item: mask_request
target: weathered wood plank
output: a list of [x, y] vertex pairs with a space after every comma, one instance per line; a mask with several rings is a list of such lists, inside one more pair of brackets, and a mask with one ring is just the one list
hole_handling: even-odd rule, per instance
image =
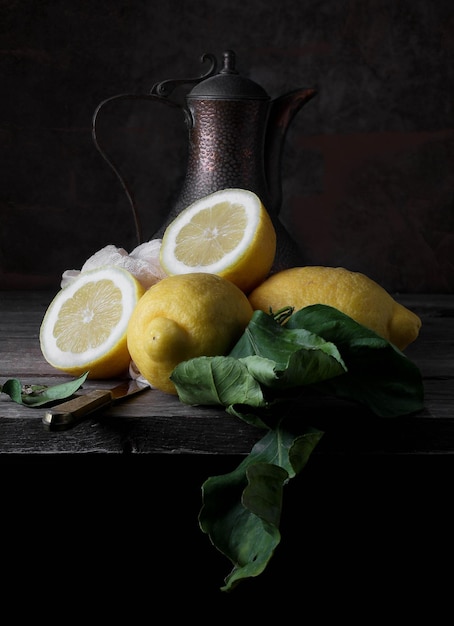
[[[262, 431], [226, 414], [221, 408], [187, 407], [176, 397], [154, 390], [148, 390], [108, 409], [100, 416], [89, 418], [72, 430], [61, 432], [50, 432], [42, 425], [41, 418], [44, 410], [25, 407], [12, 402], [6, 394], [0, 394], [0, 454], [10, 457], [17, 455], [122, 455], [126, 456], [195, 454], [202, 455], [245, 455], [262, 435]], [[395, 420], [374, 420], [360, 408], [345, 410], [345, 406], [332, 402], [316, 407], [317, 425], [326, 431], [316, 454], [454, 454], [454, 295], [407, 295], [396, 298], [421, 316], [423, 323], [420, 336], [406, 351], [407, 356], [417, 364], [423, 374], [426, 396], [425, 409], [417, 415]], [[44, 361], [39, 348], [39, 325], [53, 293], [33, 292], [4, 292], [0, 294], [0, 383], [14, 376], [26, 384], [37, 383], [52, 385], [67, 381], [68, 377], [56, 371]], [[119, 381], [86, 381], [82, 393], [94, 388], [107, 388]], [[299, 406], [294, 412], [304, 416], [307, 407]]]

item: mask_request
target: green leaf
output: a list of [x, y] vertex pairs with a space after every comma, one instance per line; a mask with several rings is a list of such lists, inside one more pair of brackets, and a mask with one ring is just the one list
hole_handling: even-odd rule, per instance
[[288, 422], [302, 430], [297, 434], [283, 426], [282, 413], [291, 406], [298, 407], [299, 396], [306, 395], [312, 398], [335, 397], [361, 403], [377, 415], [387, 417], [407, 414], [423, 409], [423, 386], [420, 371], [405, 355], [389, 342], [334, 308], [323, 305], [314, 305], [290, 314], [288, 308], [277, 317], [256, 311], [240, 339], [228, 356], [195, 358], [177, 366], [171, 375], [181, 401], [191, 404], [218, 404], [224, 406], [227, 413], [268, 431], [239, 466], [232, 473], [208, 478], [202, 487], [203, 505], [199, 515], [199, 524], [211, 541], [233, 564], [233, 569], [226, 579], [222, 591], [231, 591], [241, 580], [259, 575], [266, 567], [280, 541], [279, 527], [284, 485], [303, 469], [323, 433], [307, 426], [309, 418], [298, 410], [298, 415], [288, 415]]
[[9, 379], [3, 384], [1, 388], [1, 392], [9, 395], [13, 401], [18, 403], [22, 403], [22, 385], [18, 379]]
[[[303, 326], [294, 325], [290, 327], [288, 323], [284, 326], [278, 323], [272, 316], [260, 311], [255, 311], [249, 323], [240, 339], [228, 355], [239, 359], [255, 355], [274, 361], [282, 369], [287, 368], [290, 360], [295, 353], [306, 351], [308, 356], [307, 361], [323, 358], [325, 355], [327, 362], [335, 359], [338, 372], [345, 370], [340, 353], [334, 342], [330, 342], [308, 330]], [[324, 376], [322, 368], [317, 379]], [[334, 374], [329, 373], [328, 377]]]
[[328, 342], [305, 329], [294, 329], [288, 330], [279, 325], [272, 317], [260, 311], [256, 311], [244, 334], [229, 356], [199, 357], [180, 363], [172, 372], [171, 377], [181, 401], [187, 404], [221, 405], [227, 407], [236, 404], [242, 404], [254, 407], [264, 407], [269, 405], [277, 390], [285, 390], [309, 384], [344, 374], [346, 369], [337, 347], [332, 342]]
[[284, 428], [282, 420], [280, 425], [266, 434], [253, 448], [251, 452], [233, 472], [221, 476], [209, 477], [202, 487], [203, 506], [199, 514], [199, 523], [202, 530], [208, 534], [213, 545], [225, 555], [233, 563], [234, 567], [221, 590], [230, 592], [242, 579], [258, 576], [266, 567], [280, 541], [279, 527], [283, 500], [283, 489], [289, 480], [302, 470], [323, 433], [311, 428], [296, 436]]
[[299, 310], [288, 319], [289, 328], [303, 326], [327, 340], [335, 342], [347, 367], [347, 372], [342, 378], [321, 381], [313, 387], [319, 392], [362, 403], [380, 417], [392, 417], [408, 414], [422, 410], [424, 401], [424, 391], [421, 373], [417, 366], [392, 344], [336, 309], [325, 305], [312, 305]]
[[282, 326], [272, 316], [260, 311], [255, 311], [251, 320], [241, 338], [228, 355], [237, 358], [244, 363], [253, 377], [266, 387], [274, 389], [288, 389], [307, 385], [344, 374], [347, 369], [336, 345], [301, 326]]
[[259, 356], [251, 356], [240, 359], [254, 379], [266, 387], [277, 390], [284, 390], [307, 385], [334, 377], [345, 373], [346, 369], [341, 359], [327, 354], [322, 350], [295, 349], [289, 354], [287, 362], [283, 365], [270, 359]]
[[242, 403], [257, 407], [266, 405], [260, 385], [251, 375], [245, 365], [237, 359], [219, 356], [221, 357], [197, 357], [181, 363], [174, 369], [170, 377], [174, 383], [181, 401], [186, 404], [221, 405], [225, 407], [235, 403]]
[[14, 402], [31, 407], [36, 407], [67, 398], [73, 395], [82, 385], [85, 381], [89, 372], [87, 371], [79, 377], [71, 381], [52, 386], [36, 385], [22, 385], [18, 379], [8, 379], [0, 388], [0, 392], [9, 395]]
[[259, 428], [270, 428], [269, 423], [270, 419], [275, 422], [273, 413], [270, 411], [271, 405], [267, 405], [263, 409], [257, 408], [251, 408], [251, 406], [246, 404], [232, 404], [225, 409], [228, 414], [237, 417], [250, 424]]

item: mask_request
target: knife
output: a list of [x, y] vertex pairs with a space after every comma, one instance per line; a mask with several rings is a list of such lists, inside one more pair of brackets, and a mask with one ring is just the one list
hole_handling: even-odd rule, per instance
[[50, 430], [64, 430], [72, 427], [81, 421], [83, 418], [111, 405], [113, 403], [126, 398], [145, 389], [150, 388], [149, 384], [133, 379], [129, 379], [111, 389], [97, 389], [47, 409], [42, 419], [42, 423]]

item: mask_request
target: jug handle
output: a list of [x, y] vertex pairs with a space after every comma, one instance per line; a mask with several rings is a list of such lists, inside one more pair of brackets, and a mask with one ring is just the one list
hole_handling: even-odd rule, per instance
[[127, 197], [133, 216], [138, 244], [142, 244], [142, 232], [138, 213], [135, 200], [131, 189], [118, 167], [100, 144], [97, 129], [97, 122], [100, 111], [105, 105], [114, 101], [125, 100], [143, 100], [163, 102], [170, 106], [177, 108], [183, 111], [186, 123], [190, 127], [192, 121], [188, 109], [174, 101], [167, 98], [178, 86], [196, 84], [214, 75], [217, 69], [217, 61], [215, 56], [210, 53], [204, 53], [200, 59], [202, 63], [209, 61], [210, 65], [209, 69], [202, 75], [196, 78], [178, 79], [172, 79], [159, 82], [154, 84], [149, 94], [136, 94], [128, 93], [116, 95], [103, 100], [96, 108], [92, 119], [92, 136], [95, 146], [101, 155], [116, 175]]
[[112, 170], [118, 179], [126, 195], [132, 212], [137, 240], [139, 245], [143, 242], [143, 238], [141, 226], [137, 208], [133, 193], [131, 188], [113, 160], [107, 153], [106, 149], [102, 147], [98, 137], [97, 125], [99, 113], [104, 106], [114, 101], [127, 100], [143, 100], [163, 102], [170, 106], [181, 110], [181, 106], [177, 103], [155, 94], [130, 94], [126, 93], [110, 97], [104, 100], [96, 107], [92, 120], [92, 137], [96, 148]]

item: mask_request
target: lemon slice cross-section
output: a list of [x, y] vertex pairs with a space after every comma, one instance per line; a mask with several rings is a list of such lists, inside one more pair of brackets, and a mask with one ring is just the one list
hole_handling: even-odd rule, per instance
[[40, 345], [42, 353], [47, 362], [57, 369], [73, 375], [79, 375], [89, 370], [89, 378], [110, 378], [121, 374], [127, 370], [130, 360], [126, 338], [127, 325], [134, 309], [144, 290], [137, 279], [126, 270], [112, 265], [82, 273], [66, 287], [58, 292], [48, 307], [42, 321], [40, 328]]
[[165, 272], [170, 275], [198, 272], [213, 273], [231, 281], [247, 293], [266, 278], [273, 264], [276, 252], [276, 233], [269, 214], [258, 196], [249, 190], [231, 188], [215, 192], [196, 201], [184, 209], [169, 225], [164, 232], [160, 253], [160, 261]]

